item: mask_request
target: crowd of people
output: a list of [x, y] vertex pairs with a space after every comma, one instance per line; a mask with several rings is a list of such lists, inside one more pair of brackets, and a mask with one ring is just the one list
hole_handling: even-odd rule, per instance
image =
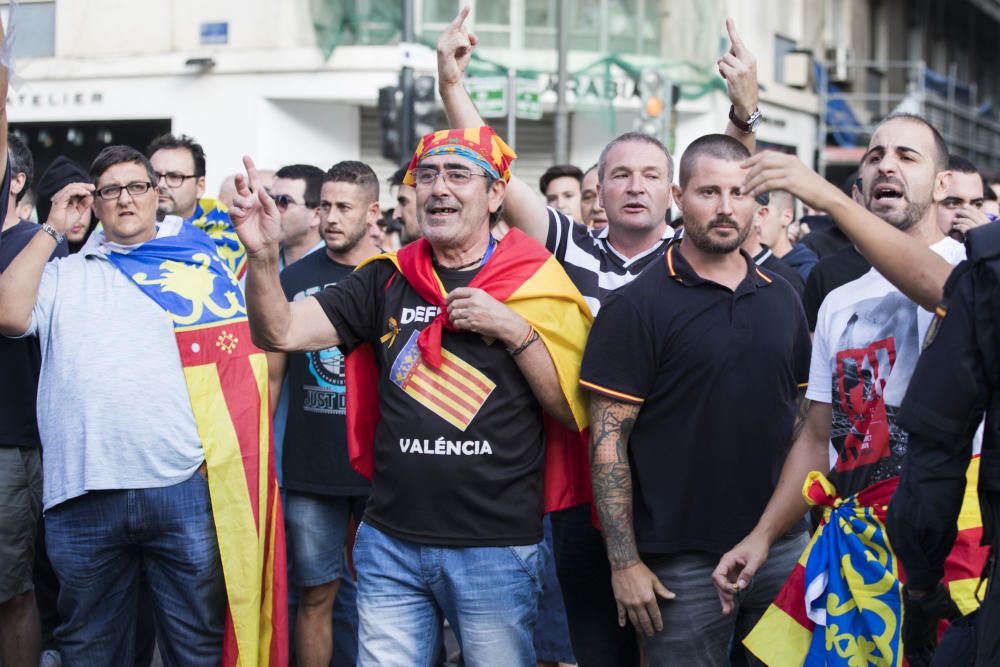
[[[1000, 445], [993, 419], [1000, 376], [997, 195], [973, 163], [952, 154], [933, 124], [913, 114], [891, 114], [877, 125], [855, 176], [840, 190], [791, 155], [754, 151], [758, 111], [756, 61], [729, 21], [730, 49], [716, 62], [732, 103], [723, 132], [692, 141], [677, 161], [658, 138], [632, 131], [610, 140], [593, 166], [553, 165], [534, 187], [512, 173], [516, 153], [484, 122], [461, 81], [477, 44], [464, 8], [437, 41], [438, 85], [449, 126], [422, 137], [411, 159], [384, 185], [363, 161], [259, 169], [249, 156], [214, 198], [205, 196], [206, 154], [195, 138], [167, 133], [145, 148], [109, 146], [87, 168], [60, 156], [35, 180], [31, 151], [1, 123], [0, 368], [0, 665], [29, 665], [178, 665], [642, 665], [993, 664], [1000, 660], [1000, 611], [993, 586], [980, 593], [1000, 521]], [[396, 201], [390, 215], [378, 205], [386, 184]]]

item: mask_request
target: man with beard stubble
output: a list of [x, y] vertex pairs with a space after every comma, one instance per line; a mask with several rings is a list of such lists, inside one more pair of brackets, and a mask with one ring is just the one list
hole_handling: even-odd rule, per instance
[[723, 615], [710, 576], [718, 560], [762, 514], [792, 440], [797, 398], [807, 376], [810, 342], [804, 314], [793, 287], [757, 265], [741, 247], [750, 232], [754, 202], [743, 190], [749, 151], [737, 141], [724, 135], [707, 135], [693, 142], [683, 156], [674, 196], [683, 212], [685, 235], [670, 242], [663, 257], [603, 302], [585, 352], [580, 382], [591, 394], [591, 468], [596, 508], [604, 531], [620, 625], [628, 619], [642, 634], [648, 665], [727, 665], [733, 636], [743, 637], [765, 610], [792, 569], [806, 541], [802, 525], [772, 547], [768, 567], [759, 573], [756, 586], [738, 602], [738, 614]]

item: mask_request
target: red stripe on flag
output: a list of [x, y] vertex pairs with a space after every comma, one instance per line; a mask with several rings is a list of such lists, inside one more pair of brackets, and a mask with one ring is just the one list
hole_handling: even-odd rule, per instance
[[452, 415], [462, 423], [466, 425], [472, 421], [470, 417], [462, 414], [452, 407], [441, 401], [433, 394], [415, 385], [409, 385], [406, 391], [411, 391], [425, 398], [439, 408], [444, 411]]
[[816, 625], [807, 617], [804, 600], [805, 586], [805, 570], [803, 564], [797, 563], [785, 584], [780, 591], [773, 604], [786, 613], [800, 625], [812, 633]]
[[989, 549], [980, 545], [983, 531], [981, 526], [960, 531], [952, 549], [948, 555], [945, 565], [943, 578], [945, 582], [980, 577]]
[[230, 359], [217, 367], [223, 394], [240, 447], [252, 510], [256, 526], [259, 532], [259, 509], [260, 497], [259, 484], [261, 471], [260, 450], [260, 423], [261, 397], [258, 391], [248, 392], [247, 387], [257, 387], [257, 381], [248, 357]]
[[459, 406], [468, 410], [474, 413], [478, 411], [478, 407], [473, 403], [469, 401], [475, 396], [468, 393], [458, 394], [459, 386], [447, 382], [447, 379], [441, 377], [428, 372], [421, 365], [411, 373], [411, 377], [421, 379], [446, 397], [459, 404]]
[[489, 394], [492, 390], [489, 386], [456, 363], [443, 356], [442, 359], [442, 368], [449, 368], [468, 381], [485, 394]]

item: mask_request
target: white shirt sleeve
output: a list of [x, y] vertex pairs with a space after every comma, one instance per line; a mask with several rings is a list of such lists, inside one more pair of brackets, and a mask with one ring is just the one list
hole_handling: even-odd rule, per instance
[[830, 301], [829, 296], [823, 302], [819, 310], [813, 341], [810, 365], [808, 387], [805, 395], [809, 400], [832, 404], [832, 363], [829, 350], [830, 330]]

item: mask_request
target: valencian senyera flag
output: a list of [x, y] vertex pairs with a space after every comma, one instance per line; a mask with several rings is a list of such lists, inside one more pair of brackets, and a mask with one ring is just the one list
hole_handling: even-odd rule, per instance
[[237, 278], [241, 279], [246, 272], [247, 262], [246, 250], [239, 239], [226, 207], [222, 202], [211, 198], [202, 198], [197, 203], [195, 212], [187, 221], [207, 234], [216, 245], [216, 251]]
[[[546, 249], [521, 231], [512, 228], [497, 244], [495, 252], [467, 286], [483, 290], [512, 309], [534, 327], [551, 356], [565, 398], [573, 413], [577, 428], [569, 429], [548, 415], [544, 415], [546, 443], [544, 485], [546, 512], [591, 501], [591, 492], [586, 440], [587, 404], [578, 384], [582, 354], [592, 321], [592, 313], [560, 265]], [[418, 334], [411, 337], [391, 367], [391, 380], [420, 402], [431, 402], [439, 415], [443, 410], [437, 403], [448, 406], [449, 421], [463, 431], [493, 390], [492, 380], [442, 347], [442, 328], [452, 330], [445, 307], [445, 290], [432, 265], [430, 244], [423, 238], [396, 252], [374, 256], [357, 268], [373, 261], [389, 261], [425, 301], [442, 309], [435, 319]], [[379, 417], [377, 382], [378, 372], [372, 348], [366, 344], [354, 349], [346, 360], [346, 411], [350, 460], [357, 471], [370, 479], [374, 468], [372, 461], [375, 432]], [[450, 392], [449, 401], [442, 403], [432, 387]]]
[[222, 665], [284, 667], [288, 658], [287, 596], [284, 526], [274, 466], [268, 408], [268, 374], [265, 354], [252, 344], [244, 299], [236, 278], [209, 236], [185, 222], [177, 235], [156, 238], [126, 253], [108, 252], [108, 259], [171, 317], [196, 425], [204, 450], [210, 494], [228, 601]]
[[[846, 667], [893, 666], [905, 665], [901, 643], [902, 587], [905, 577], [892, 550], [885, 528], [886, 509], [899, 479], [895, 477], [877, 483], [848, 498], [838, 498], [835, 487], [821, 474], [814, 471], [808, 475], [802, 492], [808, 503], [822, 508], [824, 518], [778, 596], [743, 643], [763, 663], [774, 666], [797, 666], [842, 665]], [[945, 584], [963, 615], [979, 607], [975, 592], [987, 553], [979, 544], [983, 530], [977, 494], [979, 457], [975, 456], [967, 472], [966, 491], [959, 519], [959, 534], [945, 564]]]

